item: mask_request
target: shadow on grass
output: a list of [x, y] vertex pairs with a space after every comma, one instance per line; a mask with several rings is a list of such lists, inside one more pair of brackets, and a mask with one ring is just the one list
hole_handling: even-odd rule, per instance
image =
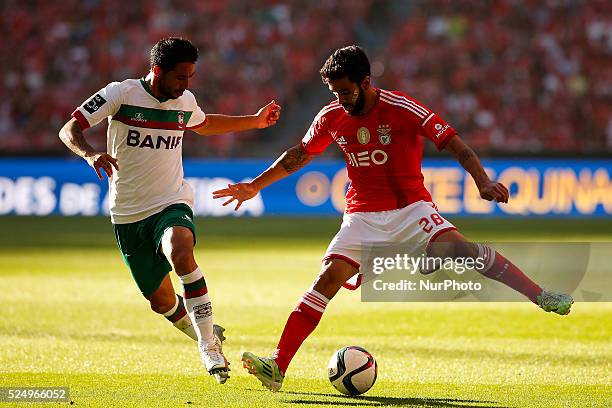
[[[313, 404], [336, 406], [365, 406], [410, 406], [433, 407], [479, 408], [509, 408], [500, 406], [494, 401], [484, 401], [464, 399], [440, 398], [393, 397], [377, 396], [347, 396], [336, 394], [289, 392], [289, 391], [282, 394], [292, 394], [297, 396], [312, 397], [313, 399], [298, 398], [281, 401], [288, 404], [294, 404], [315, 405]], [[328, 400], [317, 397], [325, 397], [334, 398], [334, 400]]]

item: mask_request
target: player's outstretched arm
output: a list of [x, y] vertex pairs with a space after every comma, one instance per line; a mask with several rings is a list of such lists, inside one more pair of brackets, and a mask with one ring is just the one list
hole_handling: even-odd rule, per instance
[[454, 135], [447, 144], [446, 148], [472, 177], [476, 184], [482, 198], [489, 201], [494, 201], [502, 203], [508, 203], [509, 191], [503, 184], [490, 180], [483, 167], [478, 157], [472, 149], [457, 135]]
[[100, 180], [104, 179], [100, 170], [103, 170], [109, 178], [113, 175], [113, 167], [118, 170], [119, 169], [117, 159], [104, 152], [96, 152], [94, 148], [85, 140], [81, 126], [75, 118], [72, 118], [63, 126], [59, 133], [59, 137], [68, 148], [76, 154], [86, 160], [89, 165], [94, 168]]
[[232, 132], [242, 131], [252, 129], [259, 129], [266, 128], [275, 124], [279, 120], [280, 116], [281, 106], [276, 103], [273, 99], [271, 102], [259, 109], [257, 113], [253, 115], [239, 116], [233, 116], [218, 114], [210, 114], [206, 115], [207, 119], [203, 125], [192, 130], [201, 135], [213, 135]]
[[234, 210], [238, 210], [243, 202], [255, 196], [261, 190], [279, 180], [284, 178], [300, 169], [312, 160], [313, 155], [307, 153], [300, 143], [284, 152], [271, 166], [249, 183], [229, 184], [227, 188], [218, 190], [213, 192], [213, 198], [217, 199], [222, 198], [229, 198], [222, 204], [226, 206], [234, 201], [238, 201]]

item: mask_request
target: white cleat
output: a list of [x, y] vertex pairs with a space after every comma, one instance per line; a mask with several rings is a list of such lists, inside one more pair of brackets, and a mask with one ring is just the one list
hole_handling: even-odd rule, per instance
[[215, 325], [213, 329], [214, 335], [213, 341], [207, 344], [203, 342], [199, 342], [198, 345], [202, 361], [210, 375], [213, 375], [220, 384], [224, 384], [229, 377], [229, 363], [222, 351], [222, 342], [226, 339], [223, 334], [224, 330], [221, 326]]

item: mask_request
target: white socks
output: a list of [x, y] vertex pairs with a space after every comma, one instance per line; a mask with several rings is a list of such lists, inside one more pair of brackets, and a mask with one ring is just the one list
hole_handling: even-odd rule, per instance
[[187, 313], [183, 300], [181, 296], [177, 294], [175, 298], [175, 305], [167, 312], [163, 314], [166, 318], [168, 320], [178, 329], [194, 340], [198, 340], [198, 338], [195, 331], [190, 317]]
[[199, 268], [186, 275], [179, 276], [184, 288], [184, 299], [187, 312], [193, 324], [199, 342], [206, 344], [210, 343], [214, 340], [213, 329], [213, 319], [211, 302], [209, 298], [205, 280]]

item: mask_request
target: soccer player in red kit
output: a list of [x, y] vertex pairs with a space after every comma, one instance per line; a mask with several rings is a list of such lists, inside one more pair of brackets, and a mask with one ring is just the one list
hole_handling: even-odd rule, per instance
[[[518, 291], [545, 310], [563, 314], [569, 313], [573, 299], [568, 295], [544, 290], [526, 276], [522, 271], [496, 251], [485, 245], [470, 242], [449, 222], [440, 215], [423, 183], [421, 169], [423, 136], [432, 141], [439, 150], [447, 149], [473, 178], [483, 199], [503, 203], [508, 202], [509, 192], [501, 183], [490, 180], [473, 150], [464, 143], [452, 127], [436, 114], [416, 100], [403, 93], [374, 88], [370, 82], [370, 65], [366, 55], [358, 45], [337, 49], [328, 59], [320, 71], [322, 78], [336, 98], [318, 113], [301, 143], [287, 150], [265, 171], [251, 182], [234, 184], [213, 193], [215, 198], [230, 197], [223, 205], [237, 201], [236, 209], [245, 201], [255, 196], [260, 190], [305, 166], [313, 157], [321, 153], [334, 141], [342, 151], [346, 162], [350, 184], [346, 197], [346, 208], [341, 227], [327, 249], [319, 275], [289, 317], [275, 352], [269, 357], [259, 357], [246, 351], [242, 357], [245, 368], [271, 390], [280, 390], [287, 367], [300, 346], [316, 327], [329, 301], [351, 277], [358, 274], [358, 283], [373, 277], [360, 270], [363, 249], [384, 243], [402, 247], [414, 255], [425, 252], [431, 256], [444, 256], [481, 258], [483, 262], [477, 271], [487, 277], [501, 282]], [[449, 243], [450, 253], [431, 254], [433, 241]], [[434, 270], [420, 270], [428, 274]]]

